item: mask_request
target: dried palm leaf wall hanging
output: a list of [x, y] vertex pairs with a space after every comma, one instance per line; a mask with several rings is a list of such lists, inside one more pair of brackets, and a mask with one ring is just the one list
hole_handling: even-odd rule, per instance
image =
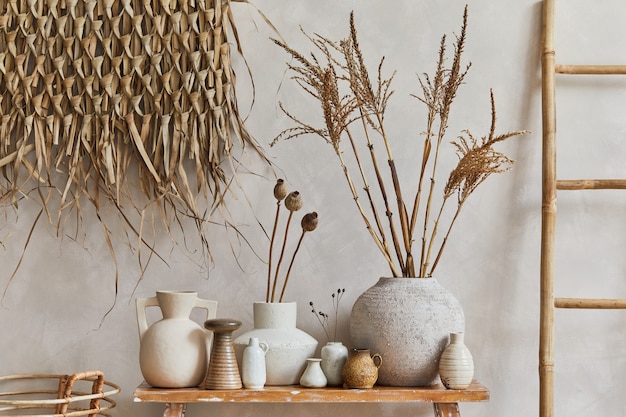
[[[199, 229], [205, 250], [209, 243], [202, 232], [213, 210], [220, 207], [238, 168], [234, 151], [248, 148], [263, 161], [269, 163], [263, 151], [247, 131], [239, 112], [235, 92], [235, 74], [231, 65], [231, 47], [241, 51], [230, 0], [0, 0], [0, 192], [0, 202], [4, 207], [15, 206], [26, 196], [36, 196], [52, 224], [61, 229], [65, 214], [74, 212], [80, 220], [85, 200], [99, 213], [104, 203], [114, 205], [131, 240], [138, 242], [135, 247], [152, 247], [141, 236], [147, 207], [163, 219], [166, 227], [185, 218], [192, 219]], [[141, 215], [139, 223], [133, 222], [121, 207], [129, 207]], [[136, 175], [142, 193], [138, 193], [129, 187], [126, 179]], [[114, 258], [109, 225], [102, 223], [105, 237]]]

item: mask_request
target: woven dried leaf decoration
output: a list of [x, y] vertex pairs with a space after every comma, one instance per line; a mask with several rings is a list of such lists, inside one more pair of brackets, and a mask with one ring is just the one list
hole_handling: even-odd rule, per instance
[[[124, 202], [135, 199], [125, 186], [127, 176], [137, 174], [144, 201], [154, 205], [165, 216], [181, 212], [201, 224], [215, 207], [220, 205], [238, 167], [233, 148], [250, 146], [266, 162], [264, 152], [246, 130], [238, 110], [235, 92], [235, 75], [231, 66], [231, 46], [241, 52], [229, 0], [0, 0], [0, 192], [0, 203], [16, 205], [23, 196], [36, 189], [51, 220], [48, 206], [54, 197], [58, 199], [58, 225], [65, 210], [78, 208], [85, 197], [98, 210], [104, 198], [121, 208]], [[202, 196], [208, 207], [200, 207], [197, 199]]]

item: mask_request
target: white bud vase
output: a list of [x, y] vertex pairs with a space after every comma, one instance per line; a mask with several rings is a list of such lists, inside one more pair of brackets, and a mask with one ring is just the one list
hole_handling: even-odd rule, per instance
[[439, 371], [441, 380], [444, 386], [449, 389], [464, 389], [468, 387], [473, 379], [474, 371], [474, 365], [471, 353], [464, 343], [464, 333], [450, 333], [450, 343], [444, 350], [441, 356], [439, 364]]
[[342, 375], [342, 371], [348, 357], [348, 349], [340, 342], [328, 342], [321, 350], [321, 367], [327, 379], [327, 386], [342, 386], [343, 382]]
[[309, 388], [321, 388], [327, 386], [327, 379], [320, 365], [322, 360], [319, 358], [307, 358], [307, 366], [299, 381], [302, 386]]
[[258, 338], [251, 337], [248, 346], [244, 349], [242, 363], [242, 380], [245, 387], [251, 389], [261, 389], [264, 387], [266, 380], [266, 371], [265, 356], [269, 346], [263, 342], [259, 342]]

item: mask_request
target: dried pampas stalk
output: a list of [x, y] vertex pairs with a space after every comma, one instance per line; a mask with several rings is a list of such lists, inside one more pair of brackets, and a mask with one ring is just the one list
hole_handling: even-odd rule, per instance
[[[168, 232], [170, 223], [179, 224], [179, 216], [191, 218], [199, 229], [205, 249], [210, 253], [203, 231], [212, 213], [221, 208], [232, 183], [237, 183], [236, 172], [239, 165], [234, 151], [247, 147], [269, 164], [262, 149], [247, 131], [237, 105], [235, 85], [236, 78], [231, 63], [231, 45], [242, 55], [230, 0], [197, 0], [193, 2], [134, 0], [38, 2], [19, 0], [1, 3], [0, 11], [0, 204], [17, 206], [21, 199], [35, 189], [51, 222], [61, 229], [64, 215], [73, 210], [81, 212], [81, 201], [88, 200], [98, 214], [108, 201], [119, 209], [121, 218], [132, 238], [152, 250], [139, 231], [143, 227], [133, 222], [122, 207], [133, 207], [144, 222], [145, 208], [151, 208], [163, 221]], [[144, 196], [137, 196], [128, 188], [126, 179], [136, 175]]]
[[[466, 43], [468, 12], [467, 6], [464, 11], [460, 34], [454, 38], [452, 63], [447, 65], [447, 40], [445, 35], [441, 38], [435, 71], [419, 78], [422, 95], [416, 97], [427, 107], [423, 150], [415, 156], [412, 164], [420, 170], [410, 177], [419, 179], [416, 186], [409, 195], [402, 186], [391, 149], [392, 141], [385, 128], [385, 116], [392, 93], [391, 86], [395, 73], [388, 77], [383, 76], [383, 58], [378, 62], [377, 77], [371, 77], [359, 43], [353, 14], [350, 15], [350, 29], [348, 37], [338, 42], [317, 35], [308, 37], [317, 51], [306, 56], [281, 41], [274, 40], [293, 60], [288, 66], [296, 83], [319, 103], [324, 122], [322, 127], [318, 127], [291, 113], [281, 105], [281, 109], [296, 125], [281, 132], [272, 143], [311, 134], [316, 135], [333, 146], [351, 194], [367, 230], [385, 259], [394, 277], [431, 277], [438, 263], [460, 211], [469, 195], [492, 174], [507, 171], [513, 161], [503, 154], [494, 150], [493, 145], [528, 131], [515, 131], [499, 135], [495, 134], [495, 102], [491, 94], [491, 125], [489, 134], [480, 141], [464, 130], [466, 136], [453, 143], [459, 156], [459, 163], [452, 170], [441, 202], [433, 198], [440, 169], [438, 165], [449, 123], [450, 112], [458, 90], [463, 83], [470, 65], [462, 65], [462, 57]], [[452, 195], [458, 195], [457, 207], [442, 239], [436, 239], [447, 203]], [[389, 170], [382, 170], [377, 153], [382, 148]], [[419, 242], [419, 257], [414, 256], [414, 242]], [[433, 265], [430, 261], [434, 247], [438, 247]], [[361, 203], [361, 191], [367, 199], [369, 207]], [[348, 139], [347, 152], [342, 147], [342, 139]], [[396, 201], [395, 207], [389, 202], [393, 196]], [[376, 206], [380, 200], [385, 207]], [[387, 225], [381, 220], [387, 216]], [[347, 163], [346, 157], [354, 157]], [[377, 184], [372, 189], [370, 183]]]

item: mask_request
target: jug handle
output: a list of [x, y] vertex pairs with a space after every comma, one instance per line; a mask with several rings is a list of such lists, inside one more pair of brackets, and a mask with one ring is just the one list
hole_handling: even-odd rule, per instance
[[143, 298], [137, 298], [136, 300], [137, 320], [139, 332], [140, 339], [142, 338], [148, 327], [146, 315], [146, 308], [152, 306], [159, 306], [158, 301], [156, 295], [155, 297]]
[[[206, 320], [212, 319], [216, 318], [218, 302], [216, 301], [197, 298], [193, 308], [200, 308], [206, 310]], [[213, 341], [213, 336], [214, 338], [213, 332], [207, 330], [207, 339], [208, 349], [207, 353], [210, 357]]]
[[[374, 366], [375, 364], [376, 368], [380, 368], [382, 365], [382, 356], [379, 354], [375, 354], [373, 356], [372, 354], [372, 359], [374, 362]], [[377, 361], [378, 359], [378, 363], [376, 363]]]
[[259, 342], [259, 346], [265, 354], [266, 353], [267, 353], [269, 349], [269, 345], [265, 342]]
[[216, 318], [218, 302], [213, 300], [207, 300], [198, 298], [195, 303], [193, 307], [207, 310], [206, 311], [206, 320]]

